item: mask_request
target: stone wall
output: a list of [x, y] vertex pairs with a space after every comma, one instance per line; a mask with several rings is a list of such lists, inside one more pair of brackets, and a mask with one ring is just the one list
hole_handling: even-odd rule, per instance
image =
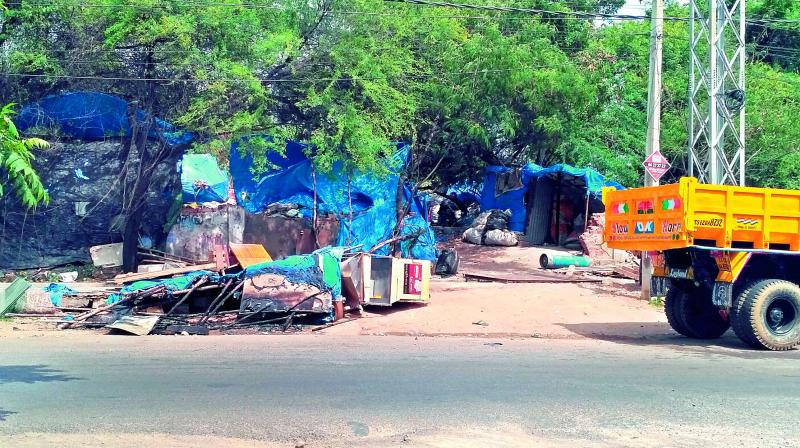
[[[75, 263], [91, 262], [88, 247], [122, 241], [120, 234], [110, 230], [112, 220], [120, 211], [120, 189], [118, 178], [123, 163], [117, 158], [122, 146], [120, 141], [55, 143], [49, 149], [37, 151], [35, 165], [50, 195], [50, 203], [30, 210], [18, 204], [12, 191], [0, 200], [0, 269], [25, 269]], [[158, 170], [148, 191], [141, 235], [148, 237], [156, 244], [163, 242], [165, 235], [163, 229], [173, 198], [182, 191], [175, 164], [181, 155], [175, 153]]]

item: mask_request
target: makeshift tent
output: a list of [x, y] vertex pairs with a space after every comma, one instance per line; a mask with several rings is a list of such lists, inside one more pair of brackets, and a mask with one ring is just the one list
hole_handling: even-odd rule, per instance
[[583, 197], [589, 196], [592, 210], [602, 211], [601, 192], [603, 186], [614, 186], [620, 189], [625, 189], [622, 185], [612, 181], [605, 181], [604, 176], [592, 168], [577, 168], [564, 164], [559, 164], [544, 168], [531, 162], [522, 167], [516, 168], [501, 166], [489, 166], [485, 170], [480, 201], [481, 210], [499, 209], [512, 211], [512, 216], [508, 226], [512, 231], [524, 232], [530, 223], [529, 216], [537, 185], [542, 185], [542, 190], [555, 189], [553, 182], [560, 181], [565, 190], [570, 188], [576, 191], [582, 191]]
[[485, 211], [493, 209], [510, 210], [512, 214], [509, 223], [509, 230], [521, 232], [525, 230], [526, 216], [525, 199], [532, 177], [543, 168], [533, 163], [529, 163], [520, 168], [514, 168], [502, 166], [489, 166], [485, 170], [480, 201], [481, 210]]
[[[291, 204], [298, 207], [300, 216], [309, 219], [313, 216], [315, 204], [318, 214], [333, 214], [339, 221], [338, 246], [352, 246], [361, 245], [362, 250], [368, 250], [391, 237], [397, 223], [395, 205], [400, 173], [408, 162], [410, 148], [406, 145], [399, 145], [398, 151], [386, 161], [387, 175], [381, 176], [358, 172], [354, 173], [348, 181], [340, 164], [336, 164], [330, 174], [315, 172], [312, 163], [305, 155], [306, 146], [295, 142], [288, 142], [283, 155], [273, 152], [267, 156], [268, 167], [266, 171], [255, 178], [251, 168], [253, 164], [253, 156], [239, 149], [247, 140], [234, 143], [231, 148], [230, 167], [237, 202], [249, 213], [259, 213], [265, 211], [270, 204]], [[404, 219], [401, 234], [406, 235], [419, 233], [417, 237], [401, 244], [404, 256], [430, 260], [436, 260], [435, 239], [428, 223], [427, 206], [423, 198], [414, 195], [412, 187], [407, 184], [404, 188], [405, 201], [410, 201], [409, 215]], [[390, 247], [384, 246], [375, 253], [388, 254]], [[350, 218], [352, 203], [352, 224]]]
[[462, 182], [460, 183], [449, 187], [446, 194], [449, 198], [455, 196], [455, 198], [464, 205], [475, 202], [480, 204], [483, 185], [479, 184], [467, 182]]
[[224, 202], [228, 201], [228, 175], [219, 168], [216, 158], [210, 154], [185, 154], [180, 163], [180, 167], [183, 203]]
[[[72, 139], [89, 140], [104, 140], [110, 138], [128, 137], [132, 134], [128, 114], [128, 102], [118, 97], [97, 92], [69, 92], [49, 96], [23, 107], [14, 121], [21, 133], [29, 132], [35, 129], [41, 130], [49, 135], [56, 133]], [[163, 139], [167, 145], [174, 146], [188, 145], [194, 139], [193, 134], [179, 130], [172, 125], [156, 117], [153, 128], [149, 130], [148, 137], [153, 140]], [[137, 122], [145, 122], [145, 112], [139, 108], [136, 113]]]
[[566, 164], [557, 164], [539, 170], [530, 177], [533, 179], [538, 179], [547, 176], [555, 180], [560, 175], [563, 180], [576, 187], [584, 189], [591, 198], [596, 199], [601, 198], [602, 192], [602, 188], [606, 186], [612, 186], [621, 189], [626, 188], [614, 181], [606, 181], [602, 174], [591, 168], [576, 168]]

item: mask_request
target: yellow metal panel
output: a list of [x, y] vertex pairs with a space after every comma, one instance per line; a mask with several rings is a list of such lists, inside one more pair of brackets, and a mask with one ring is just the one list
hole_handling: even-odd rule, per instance
[[[603, 197], [606, 208], [606, 227], [603, 238], [611, 248], [634, 250], [662, 250], [686, 247], [696, 243], [720, 248], [749, 247], [756, 249], [769, 249], [771, 244], [785, 250], [800, 251], [800, 191], [700, 184], [694, 178], [682, 178], [678, 184], [618, 191], [604, 188]], [[664, 204], [678, 204], [670, 209]]]

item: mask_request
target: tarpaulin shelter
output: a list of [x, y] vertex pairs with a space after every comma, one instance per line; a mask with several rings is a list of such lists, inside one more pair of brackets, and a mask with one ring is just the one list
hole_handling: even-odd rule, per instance
[[199, 202], [226, 202], [228, 198], [228, 190], [229, 182], [227, 173], [220, 169], [215, 157], [210, 154], [185, 154], [180, 163], [180, 167], [182, 190], [182, 198], [184, 203]]
[[480, 197], [481, 211], [494, 209], [511, 210], [511, 217], [509, 223], [509, 230], [520, 232], [525, 231], [526, 215], [526, 203], [525, 198], [534, 175], [543, 168], [531, 162], [522, 167], [516, 168], [501, 166], [490, 166], [485, 169], [483, 180], [483, 186]]
[[[557, 217], [561, 208], [560, 199], [564, 193], [577, 198], [586, 205], [578, 212], [585, 219], [587, 214], [604, 211], [600, 200], [602, 186], [613, 186], [622, 189], [621, 185], [612, 181], [606, 181], [602, 174], [591, 168], [576, 168], [566, 164], [558, 164], [545, 168], [530, 162], [522, 167], [514, 168], [502, 166], [490, 166], [485, 169], [480, 204], [482, 210], [499, 209], [512, 211], [512, 216], [509, 223], [510, 230], [527, 233], [532, 244], [541, 244], [547, 241], [550, 234], [553, 211]], [[561, 235], [556, 235], [555, 240], [559, 240]]]
[[[30, 132], [36, 129], [40, 129], [49, 135], [56, 133], [68, 138], [93, 141], [114, 138], [130, 137], [132, 131], [128, 114], [129, 103], [118, 97], [97, 92], [69, 92], [49, 96], [23, 107], [14, 121], [21, 133]], [[158, 118], [154, 118], [154, 127], [149, 130], [148, 137], [154, 140], [163, 139], [167, 145], [173, 146], [188, 145], [194, 138], [192, 133], [183, 131]], [[145, 121], [146, 115], [140, 108], [136, 113], [136, 120], [141, 123]]]
[[[406, 145], [398, 145], [398, 150], [386, 160], [387, 172], [384, 176], [361, 172], [354, 172], [349, 178], [341, 174], [345, 170], [337, 163], [329, 173], [316, 172], [311, 161], [306, 155], [307, 146], [296, 142], [287, 142], [284, 153], [269, 152], [267, 156], [268, 167], [265, 172], [255, 176], [251, 169], [253, 165], [253, 156], [240, 148], [247, 140], [235, 142], [231, 147], [230, 168], [237, 202], [249, 213], [261, 213], [273, 204], [290, 204], [298, 207], [300, 216], [309, 219], [313, 216], [315, 207], [318, 215], [327, 214], [335, 216], [339, 221], [339, 229], [336, 246], [352, 246], [361, 245], [361, 250], [368, 250], [391, 237], [397, 222], [395, 205], [400, 174], [408, 162], [410, 148]], [[419, 233], [418, 237], [405, 241], [401, 245], [404, 256], [432, 260], [436, 258], [435, 240], [428, 222], [426, 198], [414, 195], [411, 186], [404, 185], [404, 200], [410, 204], [408, 216], [404, 219], [401, 235]], [[376, 254], [388, 254], [389, 247], [385, 246], [377, 250]]]

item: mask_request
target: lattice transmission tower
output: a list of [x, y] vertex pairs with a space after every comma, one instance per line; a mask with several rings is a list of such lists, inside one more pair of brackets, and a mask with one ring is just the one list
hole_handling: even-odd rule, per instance
[[689, 153], [688, 164], [689, 174], [698, 178], [702, 183], [745, 185], [745, 153], [745, 0], [690, 0], [690, 48], [691, 56], [689, 90], [691, 113], [689, 128]]

